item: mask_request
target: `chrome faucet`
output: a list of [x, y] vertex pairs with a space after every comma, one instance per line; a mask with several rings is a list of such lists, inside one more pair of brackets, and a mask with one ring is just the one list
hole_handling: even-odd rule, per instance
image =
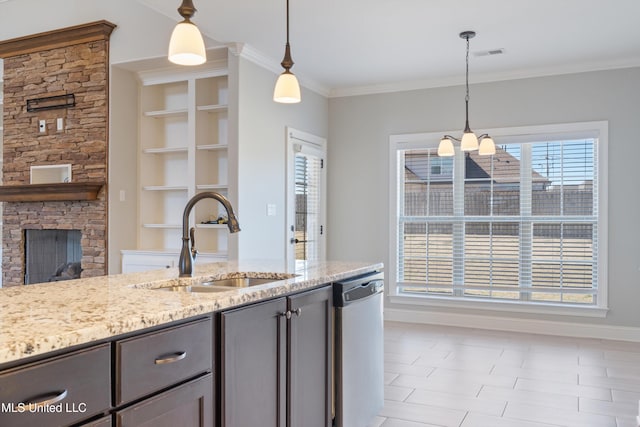
[[[235, 233], [240, 231], [240, 227], [230, 202], [227, 198], [220, 194], [215, 192], [203, 192], [196, 195], [189, 200], [184, 208], [183, 219], [182, 247], [179, 260], [179, 277], [191, 277], [193, 273], [193, 262], [198, 253], [195, 247], [195, 228], [189, 229], [189, 216], [192, 209], [197, 202], [203, 199], [208, 198], [219, 201], [224, 207], [227, 213], [228, 221], [227, 223], [230, 233]], [[191, 241], [191, 248], [188, 247]]]

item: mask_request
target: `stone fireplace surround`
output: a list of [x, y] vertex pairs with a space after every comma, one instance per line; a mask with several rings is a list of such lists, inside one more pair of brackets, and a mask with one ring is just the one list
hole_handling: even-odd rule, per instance
[[[81, 230], [82, 264], [82, 277], [105, 275], [107, 271], [107, 239], [108, 125], [109, 37], [115, 25], [105, 21], [91, 23], [0, 42], [0, 55], [4, 60], [4, 123], [2, 187], [21, 186], [19, 193], [24, 189], [25, 198], [14, 196], [3, 201], [2, 264], [3, 286], [15, 286], [24, 284], [25, 264], [25, 229]], [[74, 196], [54, 197], [55, 187], [34, 191], [30, 183], [30, 166], [72, 164], [72, 182], [104, 184], [97, 193], [88, 197], [84, 194]], [[27, 100], [74, 93], [76, 103], [74, 107], [32, 112], [27, 112]], [[63, 118], [65, 125], [64, 131], [56, 131], [57, 118]], [[39, 120], [46, 120], [46, 131], [40, 134], [38, 127]]]

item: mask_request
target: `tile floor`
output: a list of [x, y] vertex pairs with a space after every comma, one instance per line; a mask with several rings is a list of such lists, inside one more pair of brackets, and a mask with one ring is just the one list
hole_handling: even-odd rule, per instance
[[570, 338], [391, 322], [385, 322], [385, 406], [371, 427], [414, 427], [437, 426], [466, 427], [555, 427], [559, 426], [636, 427], [640, 396], [640, 343]]

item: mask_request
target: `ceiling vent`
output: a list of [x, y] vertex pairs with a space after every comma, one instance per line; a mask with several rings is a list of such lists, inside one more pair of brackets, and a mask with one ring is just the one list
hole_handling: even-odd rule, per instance
[[502, 48], [495, 48], [497, 49], [492, 49], [484, 51], [477, 51], [473, 53], [474, 56], [479, 57], [488, 56], [501, 55], [505, 53], [505, 50]]

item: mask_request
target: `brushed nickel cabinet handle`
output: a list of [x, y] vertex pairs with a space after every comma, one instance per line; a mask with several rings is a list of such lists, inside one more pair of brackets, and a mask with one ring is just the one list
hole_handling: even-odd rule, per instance
[[19, 404], [24, 407], [29, 411], [35, 411], [40, 408], [47, 406], [52, 405], [61, 401], [67, 397], [68, 393], [66, 389], [61, 392], [56, 392], [57, 394], [53, 397], [49, 399], [44, 400], [35, 402], [26, 402]]
[[160, 358], [155, 359], [155, 364], [165, 364], [174, 363], [183, 359], [186, 357], [186, 351], [182, 351], [184, 352], [175, 353], [173, 356]]
[[291, 319], [292, 314], [291, 311], [287, 310], [286, 312], [282, 312], [278, 314], [282, 317], [286, 317], [286, 319]]
[[300, 316], [302, 311], [301, 308], [296, 309], [293, 313], [295, 313], [298, 317]]

